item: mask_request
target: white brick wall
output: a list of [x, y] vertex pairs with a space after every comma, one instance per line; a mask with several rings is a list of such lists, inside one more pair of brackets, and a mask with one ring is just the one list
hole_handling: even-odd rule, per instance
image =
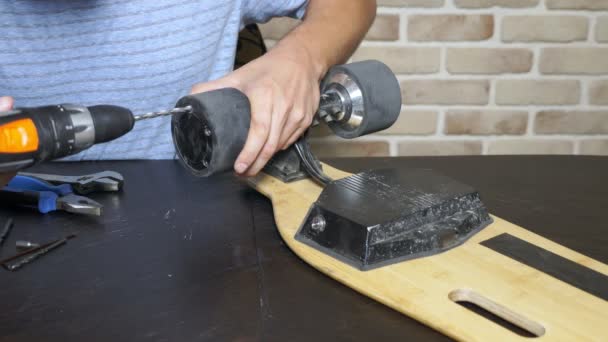
[[[337, 155], [435, 155], [458, 154], [608, 154], [608, 0], [379, 0], [378, 17], [366, 40], [355, 54], [352, 60], [377, 59], [384, 61], [398, 74], [404, 99], [403, 111], [398, 123], [388, 131], [361, 138], [354, 144], [322, 132], [315, 135], [315, 146], [322, 146], [324, 156]], [[271, 40], [280, 38], [295, 23], [281, 18], [263, 26], [262, 30], [265, 37]]]

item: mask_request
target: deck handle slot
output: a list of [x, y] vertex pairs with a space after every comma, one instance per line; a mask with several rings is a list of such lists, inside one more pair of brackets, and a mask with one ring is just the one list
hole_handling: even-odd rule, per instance
[[475, 313], [480, 315], [521, 336], [531, 338], [542, 337], [545, 333], [545, 328], [540, 324], [527, 318], [520, 314], [504, 306], [493, 301], [470, 289], [457, 289], [449, 293], [449, 299]]

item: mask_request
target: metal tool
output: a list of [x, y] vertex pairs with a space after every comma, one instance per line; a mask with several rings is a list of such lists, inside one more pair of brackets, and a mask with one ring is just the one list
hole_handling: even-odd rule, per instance
[[80, 196], [74, 194], [72, 188], [69, 184], [53, 185], [39, 179], [25, 176], [17, 175], [0, 192], [0, 202], [6, 204], [33, 207], [37, 208], [42, 213], [46, 213], [57, 210], [62, 210], [73, 213], [101, 216], [102, 205], [86, 197]]
[[84, 195], [94, 192], [113, 192], [120, 191], [124, 183], [124, 178], [120, 173], [112, 171], [105, 171], [87, 175], [73, 176], [48, 174], [34, 173], [20, 172], [17, 174], [24, 176], [33, 177], [44, 181], [54, 185], [70, 184], [75, 194]]
[[77, 235], [72, 234], [65, 237], [42, 245], [38, 247], [24, 251], [6, 259], [0, 261], [0, 264], [6, 269], [10, 271], [15, 271], [27, 264], [46, 254], [55, 249], [65, 244], [68, 240], [73, 238]]
[[171, 115], [181, 113], [187, 113], [192, 111], [192, 107], [190, 106], [185, 106], [183, 107], [176, 107], [172, 109], [163, 111], [151, 112], [139, 115], [134, 115], [134, 120], [137, 121], [155, 118], [157, 117]]
[[14, 225], [14, 223], [13, 218], [8, 218], [4, 225], [2, 230], [0, 233], [0, 244], [1, 246], [4, 242], [4, 241], [10, 232]]
[[17, 249], [22, 251], [26, 250], [30, 250], [30, 249], [39, 247], [40, 245], [39, 243], [23, 240], [17, 240], [15, 244], [15, 245]]

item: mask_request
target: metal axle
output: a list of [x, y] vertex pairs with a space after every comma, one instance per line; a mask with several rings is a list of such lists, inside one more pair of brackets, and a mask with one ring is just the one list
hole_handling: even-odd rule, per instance
[[338, 92], [332, 91], [333, 92], [328, 92], [321, 95], [318, 113], [319, 118], [323, 119], [327, 122], [332, 121], [339, 121], [344, 117], [345, 113], [345, 105], [343, 100]]

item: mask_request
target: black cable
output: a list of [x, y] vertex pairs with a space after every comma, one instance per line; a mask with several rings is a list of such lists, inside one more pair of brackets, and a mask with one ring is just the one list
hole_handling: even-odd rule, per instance
[[303, 166], [306, 171], [313, 179], [319, 183], [324, 186], [333, 181], [332, 179], [324, 173], [320, 166], [317, 162], [308, 144], [304, 138], [300, 138], [294, 145], [295, 148], [303, 164]]

